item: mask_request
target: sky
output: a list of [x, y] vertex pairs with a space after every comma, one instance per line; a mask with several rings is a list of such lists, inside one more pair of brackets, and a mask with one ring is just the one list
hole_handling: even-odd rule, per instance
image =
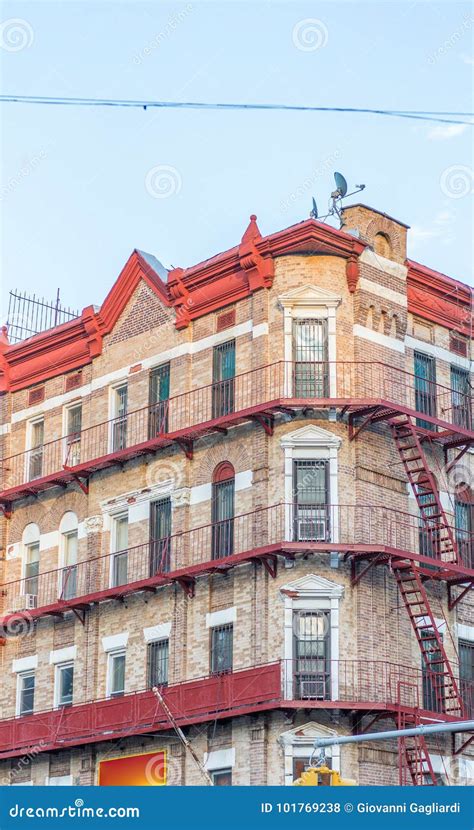
[[[350, 185], [366, 183], [362, 201], [410, 225], [408, 256], [472, 285], [472, 216], [473, 167], [471, 127], [359, 114], [80, 108], [1, 103], [1, 119], [1, 286], [0, 321], [6, 320], [9, 289], [19, 289], [53, 298], [59, 286], [63, 303], [77, 309], [102, 302], [134, 247], [153, 253], [168, 267], [187, 267], [238, 243], [253, 212], [264, 235], [308, 218], [314, 195], [322, 213], [333, 188], [333, 170], [341, 170]], [[93, 1], [4, 2], [0, 12], [0, 53], [3, 94], [217, 102], [272, 103], [471, 112], [474, 14], [470, 4], [451, 2], [250, 2], [97, 2]]]

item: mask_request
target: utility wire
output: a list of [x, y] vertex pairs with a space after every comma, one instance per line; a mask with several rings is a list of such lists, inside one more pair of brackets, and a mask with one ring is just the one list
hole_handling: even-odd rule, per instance
[[63, 97], [14, 95], [2, 94], [0, 98], [0, 102], [65, 106], [114, 107], [149, 109], [147, 108], [179, 109], [216, 110], [242, 110], [313, 112], [324, 112], [366, 114], [370, 114], [393, 117], [407, 118], [444, 123], [473, 125], [474, 121], [458, 120], [464, 118], [474, 118], [474, 112], [451, 112], [394, 110], [348, 107], [327, 107], [300, 105], [252, 103], [190, 102], [143, 100], [79, 98], [69, 98]]

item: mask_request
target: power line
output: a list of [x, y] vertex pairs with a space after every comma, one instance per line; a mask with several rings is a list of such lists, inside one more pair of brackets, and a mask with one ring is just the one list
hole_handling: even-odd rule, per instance
[[14, 95], [2, 94], [0, 98], [0, 102], [45, 105], [68, 106], [137, 108], [145, 110], [149, 108], [176, 109], [217, 110], [315, 112], [366, 114], [405, 118], [444, 123], [473, 125], [474, 121], [458, 120], [466, 118], [474, 118], [474, 112], [452, 112], [399, 110], [347, 107], [329, 107], [302, 105], [254, 103], [192, 102], [121, 99], [70, 98], [63, 97]]

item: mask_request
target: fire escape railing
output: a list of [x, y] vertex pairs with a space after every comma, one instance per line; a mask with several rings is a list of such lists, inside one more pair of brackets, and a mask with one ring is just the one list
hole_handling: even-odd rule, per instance
[[[429, 719], [455, 719], [443, 713], [439, 706], [434, 708], [429, 686], [432, 681], [420, 667], [369, 659], [329, 660], [320, 659], [302, 667], [301, 660], [289, 659], [262, 664], [239, 667], [219, 675], [208, 674], [163, 686], [162, 693], [169, 708], [179, 725], [183, 726], [221, 717], [232, 716], [281, 707], [335, 708], [387, 713], [387, 717], [396, 717], [399, 712], [423, 714]], [[169, 728], [168, 719], [151, 690], [134, 690], [112, 698], [83, 699], [83, 687], [79, 683], [71, 706], [38, 710], [28, 715], [0, 719], [0, 758], [23, 754], [29, 747], [36, 746], [39, 752], [90, 742], [112, 740], [125, 735]], [[467, 709], [472, 711], [473, 685], [466, 681], [463, 686]]]
[[279, 406], [300, 406], [310, 402], [320, 407], [338, 406], [350, 409], [379, 404], [390, 405], [396, 411], [413, 413], [433, 428], [458, 432], [467, 439], [473, 428], [473, 412], [472, 397], [436, 383], [431, 383], [428, 413], [424, 407], [413, 374], [382, 363], [364, 362], [302, 363], [281, 361], [237, 375], [233, 378], [195, 389], [85, 428], [72, 436], [64, 436], [11, 456], [0, 462], [0, 497], [8, 502], [8, 491], [31, 485], [31, 492], [37, 492], [43, 480], [57, 476], [59, 481], [65, 481], [65, 470], [85, 476], [107, 464], [132, 457], [147, 447], [153, 449], [178, 441], [191, 440], [222, 425], [234, 423], [260, 413], [276, 411]]
[[425, 526], [417, 516], [379, 506], [363, 505], [317, 505], [281, 503], [174, 534], [162, 539], [153, 539], [133, 547], [3, 584], [0, 588], [0, 622], [10, 614], [26, 610], [35, 617], [58, 610], [80, 605], [82, 601], [99, 601], [158, 586], [184, 577], [226, 568], [283, 551], [291, 555], [312, 550], [345, 552], [370, 549], [415, 559], [428, 571], [455, 565], [459, 566], [459, 579], [472, 577], [474, 570], [474, 534], [458, 531], [458, 552], [463, 558], [457, 562], [440, 546], [438, 528]]

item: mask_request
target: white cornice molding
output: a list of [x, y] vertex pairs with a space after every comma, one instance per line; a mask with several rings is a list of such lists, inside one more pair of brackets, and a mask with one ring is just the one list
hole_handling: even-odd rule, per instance
[[322, 577], [315, 574], [308, 574], [296, 580], [283, 586], [280, 591], [284, 593], [306, 598], [311, 597], [338, 598], [343, 597], [344, 591], [344, 586]]
[[343, 440], [331, 432], [314, 425], [310, 424], [283, 436], [280, 443], [282, 448], [307, 447], [339, 448]]
[[330, 308], [336, 308], [342, 301], [342, 297], [310, 284], [306, 284], [277, 297], [279, 304], [285, 309], [290, 309], [294, 307], [312, 307], [316, 306]]

